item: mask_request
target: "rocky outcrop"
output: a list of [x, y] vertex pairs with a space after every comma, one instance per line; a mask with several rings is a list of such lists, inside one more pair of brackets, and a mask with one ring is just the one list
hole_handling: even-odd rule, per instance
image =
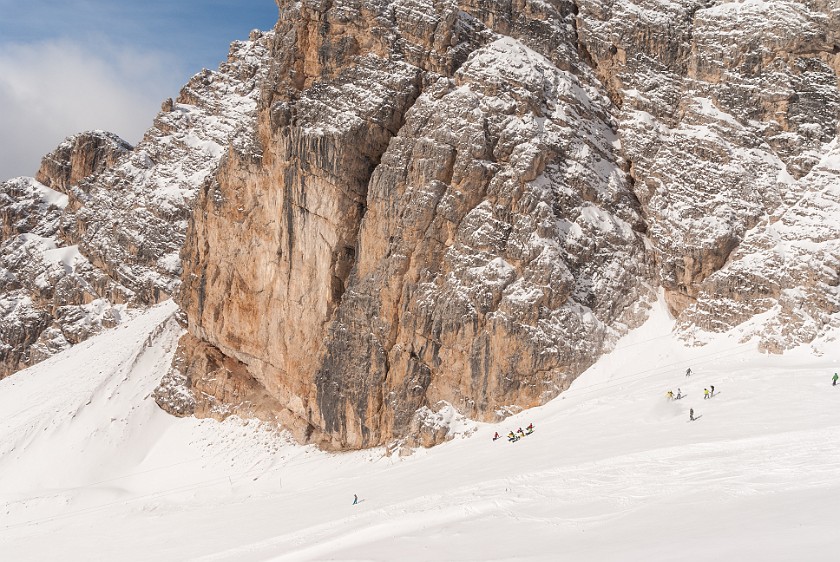
[[78, 245], [82, 253], [97, 267], [130, 289], [139, 303], [155, 303], [169, 298], [177, 288], [181, 271], [179, 256], [195, 196], [208, 180], [234, 137], [252, 127], [261, 76], [266, 72], [269, 38], [255, 33], [250, 41], [233, 43], [228, 61], [216, 71], [205, 70], [193, 77], [173, 103], [165, 106], [134, 151], [117, 166], [83, 181], [70, 192], [69, 212], [62, 224], [62, 232], [68, 243]]
[[[218, 392], [259, 397], [255, 383], [282, 407], [274, 414], [300, 438], [332, 448], [353, 448], [388, 442], [420, 431], [420, 414], [447, 402], [472, 418], [488, 419], [547, 400], [560, 392], [643, 313], [653, 286], [663, 286], [669, 306], [685, 328], [726, 329], [776, 305], [786, 309], [779, 276], [762, 283], [742, 280], [756, 273], [751, 261], [737, 272], [741, 254], [767, 251], [761, 244], [746, 243], [779, 214], [807, 203], [802, 194], [834, 181], [826, 150], [836, 133], [839, 113], [837, 15], [825, 2], [731, 3], [700, 1], [458, 2], [376, 1], [283, 3], [255, 128], [202, 191], [185, 244], [182, 303], [190, 330], [172, 378], [189, 386], [197, 403], [219, 399], [202, 380], [227, 381]], [[815, 298], [809, 330], [791, 329], [782, 339], [804, 342], [835, 315], [833, 299]], [[833, 287], [833, 245], [825, 241], [816, 288]], [[218, 354], [234, 361], [201, 375], [203, 361]], [[719, 312], [727, 288], [738, 311]], [[809, 323], [790, 312], [786, 322]]]
[[726, 266], [708, 278], [701, 286], [697, 302], [682, 315], [680, 325], [685, 334], [701, 342], [705, 339], [702, 331], [723, 332], [737, 325], [744, 339], [756, 336], [761, 339], [761, 348], [771, 352], [780, 352], [813, 340], [829, 326], [840, 326], [840, 227], [836, 219], [840, 214], [840, 144], [835, 140], [821, 161], [805, 176], [790, 186], [790, 192], [799, 196], [793, 203], [781, 207], [749, 232], [744, 240], [732, 254]]
[[37, 181], [54, 190], [64, 193], [88, 176], [101, 172], [111, 167], [122, 157], [133, 149], [131, 145], [114, 134], [103, 131], [92, 131], [71, 136], [63, 142], [52, 152], [42, 159], [41, 166], [35, 176]]

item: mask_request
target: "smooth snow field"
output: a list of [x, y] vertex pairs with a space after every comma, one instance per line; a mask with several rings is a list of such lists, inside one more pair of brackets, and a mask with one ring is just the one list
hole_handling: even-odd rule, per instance
[[[447, 444], [406, 457], [384, 456], [382, 449], [333, 455], [295, 444], [255, 422], [178, 419], [161, 412], [150, 395], [168, 366], [181, 331], [169, 318], [176, 307], [166, 302], [118, 327], [0, 383], [0, 561], [103, 561], [412, 560], [725, 561], [834, 561], [840, 559], [840, 385], [832, 388], [830, 376], [840, 368], [837, 334], [780, 356], [762, 354], [733, 336], [724, 336], [703, 347], [687, 347], [671, 335], [672, 322], [661, 309], [582, 376], [560, 398], [497, 424], [460, 424], [461, 433]], [[490, 438], [533, 422], [537, 431], [515, 443]], [[686, 398], [669, 402], [665, 392], [679, 388]], [[704, 401], [703, 388], [714, 384], [718, 395]], [[689, 407], [700, 419], [689, 422]], [[351, 506], [354, 493], [363, 501]]]

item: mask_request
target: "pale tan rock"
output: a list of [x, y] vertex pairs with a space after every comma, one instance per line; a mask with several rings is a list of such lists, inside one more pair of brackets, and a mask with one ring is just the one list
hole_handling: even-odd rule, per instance
[[35, 179], [46, 186], [58, 191], [67, 193], [69, 187], [78, 184], [82, 179], [111, 167], [121, 158], [134, 148], [127, 142], [113, 134], [102, 131], [93, 131], [75, 135], [67, 139], [52, 152], [43, 158]]
[[[299, 439], [338, 449], [366, 447], [411, 435], [414, 443], [430, 447], [448, 434], [417, 423], [417, 412], [445, 400], [470, 417], [495, 420], [515, 406], [528, 407], [544, 403], [562, 390], [627, 328], [643, 319], [650, 271], [642, 240], [643, 225], [615, 144], [616, 133], [608, 99], [597, 93], [595, 78], [564, 41], [574, 17], [570, 9], [531, 5], [521, 17], [499, 18], [477, 6], [465, 5], [475, 19], [452, 7], [374, 2], [355, 8], [351, 3], [284, 5], [275, 35], [275, 58], [255, 130], [242, 151], [234, 147], [201, 195], [186, 239], [180, 303], [187, 314], [190, 336], [202, 346], [184, 344], [180, 357], [196, 402], [220, 400], [229, 387], [202, 382], [204, 378], [217, 380], [217, 369], [206, 370], [204, 352], [234, 359], [278, 402], [279, 414]], [[580, 77], [558, 68], [554, 61], [580, 72]], [[502, 37], [495, 30], [520, 37], [523, 41]]]

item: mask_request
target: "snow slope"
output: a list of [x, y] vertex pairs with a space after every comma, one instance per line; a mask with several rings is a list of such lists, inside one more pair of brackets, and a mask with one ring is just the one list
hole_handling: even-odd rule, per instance
[[[835, 560], [840, 541], [835, 514], [840, 501], [840, 387], [830, 387], [830, 375], [840, 367], [836, 338], [778, 356], [760, 355], [754, 347], [724, 336], [703, 348], [685, 348], [671, 334], [673, 323], [661, 306], [646, 325], [627, 336], [614, 353], [601, 359], [555, 401], [496, 424], [466, 424], [453, 442], [403, 458], [384, 456], [380, 450], [331, 455], [289, 442], [288, 438], [252, 422], [176, 419], [161, 412], [149, 396], [170, 360], [181, 330], [170, 318], [176, 307], [169, 302], [0, 383], [0, 559], [5, 560], [582, 560]], [[490, 440], [494, 432], [506, 433], [531, 421], [538, 431], [517, 443]], [[668, 402], [665, 391], [680, 388], [686, 399]], [[714, 383], [718, 396], [703, 401], [703, 387]], [[689, 423], [689, 407], [701, 418]], [[352, 507], [354, 492], [364, 501]]]

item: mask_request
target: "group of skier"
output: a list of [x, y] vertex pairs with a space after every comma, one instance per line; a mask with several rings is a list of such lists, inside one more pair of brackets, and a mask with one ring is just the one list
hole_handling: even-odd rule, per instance
[[[678, 400], [684, 397], [679, 387], [675, 396], [672, 390], [670, 390], [665, 394], [669, 400]], [[704, 388], [704, 400], [709, 399], [715, 396], [715, 389], [714, 385], [710, 385], [708, 388]], [[691, 422], [697, 419], [694, 415], [694, 410], [690, 407], [689, 416]], [[685, 376], [690, 377], [692, 373], [691, 367], [686, 369]]]
[[[507, 436], [509, 442], [514, 442], [519, 440], [519, 439], [531, 434], [534, 432], [534, 428], [533, 423], [530, 423], [524, 431], [521, 427], [515, 432], [511, 430]], [[501, 438], [500, 434], [496, 431], [492, 441], [495, 441]]]

